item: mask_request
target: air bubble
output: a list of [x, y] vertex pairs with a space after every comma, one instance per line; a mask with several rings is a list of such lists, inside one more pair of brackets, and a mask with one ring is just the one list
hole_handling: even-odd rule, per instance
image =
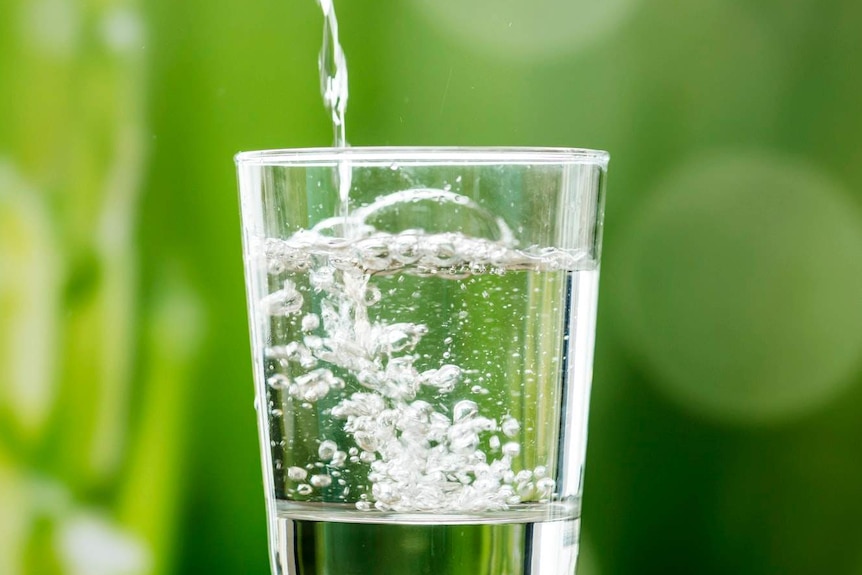
[[267, 384], [274, 389], [281, 390], [288, 389], [291, 383], [289, 377], [280, 373], [278, 373], [273, 375], [267, 379]]
[[325, 267], [312, 271], [309, 276], [310, 283], [313, 288], [319, 291], [328, 291], [335, 285], [334, 269], [330, 267]]
[[504, 418], [501, 424], [501, 428], [504, 434], [508, 437], [513, 437], [517, 436], [520, 429], [520, 425], [518, 421], [513, 417], [509, 416], [509, 417]]
[[334, 455], [337, 451], [337, 445], [334, 441], [330, 440], [325, 440], [320, 443], [318, 450], [318, 455], [321, 461], [328, 461], [332, 459]]
[[293, 481], [303, 481], [307, 476], [306, 470], [300, 467], [293, 466], [288, 468], [287, 473], [289, 479]]
[[370, 238], [370, 239], [359, 241], [356, 247], [361, 264], [360, 265], [367, 270], [376, 271], [384, 270], [389, 267], [391, 263], [390, 250], [389, 245], [383, 239]]
[[290, 385], [289, 392], [292, 397], [308, 402], [315, 402], [326, 396], [333, 387], [343, 387], [343, 381], [333, 375], [331, 371], [324, 368], [320, 368], [296, 377], [293, 384]]
[[372, 485], [372, 493], [377, 500], [375, 506], [382, 510], [388, 510], [388, 505], [393, 503], [398, 500], [398, 495], [390, 484], [386, 483], [376, 483]]
[[417, 261], [420, 256], [418, 241], [415, 235], [411, 233], [396, 235], [392, 241], [391, 252], [393, 258], [403, 264], [411, 264]]
[[544, 499], [550, 497], [556, 485], [555, 481], [552, 479], [547, 477], [543, 477], [536, 482], [536, 488], [539, 493], [539, 496]]
[[448, 237], [435, 237], [433, 241], [429, 241], [423, 248], [423, 252], [425, 256], [422, 260], [423, 264], [428, 265], [446, 268], [451, 267], [459, 262], [458, 251], [453, 242]]
[[284, 262], [280, 260], [276, 259], [270, 259], [267, 264], [267, 270], [270, 275], [276, 275], [280, 274], [284, 272], [286, 268]]
[[296, 288], [294, 283], [289, 280], [286, 280], [282, 289], [272, 293], [265, 297], [261, 301], [261, 307], [269, 316], [285, 316], [294, 314], [302, 309], [303, 301], [303, 297]]
[[512, 457], [517, 457], [520, 453], [520, 445], [516, 442], [509, 442], [504, 444], [502, 448], [502, 452], [505, 456]]
[[332, 480], [329, 475], [321, 474], [317, 474], [319, 475], [314, 475], [310, 478], [310, 482], [313, 487], [320, 488], [324, 488], [332, 484]]
[[369, 307], [374, 305], [381, 301], [382, 295], [380, 289], [372, 285], [368, 287], [364, 300], [364, 304]]
[[298, 494], [305, 496], [309, 495], [313, 493], [313, 489], [311, 485], [307, 484], [298, 485], [296, 490]]
[[440, 392], [445, 393], [451, 392], [455, 387], [461, 375], [461, 370], [457, 365], [446, 364], [438, 369], [425, 371], [421, 375], [421, 382], [425, 385], [437, 388]]
[[519, 483], [523, 483], [529, 481], [532, 477], [532, 472], [529, 470], [520, 470], [515, 476], [514, 481]]
[[334, 467], [339, 467], [343, 466], [347, 458], [347, 453], [339, 450], [334, 453], [330, 462], [330, 465]]
[[455, 453], [471, 453], [475, 451], [479, 444], [479, 439], [478, 434], [473, 431], [469, 426], [461, 424], [455, 424], [448, 430], [447, 435], [451, 451]]
[[320, 323], [320, 318], [315, 314], [311, 313], [306, 315], [302, 318], [301, 326], [303, 331], [309, 332], [315, 330], [319, 327]]
[[381, 350], [388, 355], [410, 350], [411, 352], [427, 332], [427, 327], [420, 324], [398, 323], [383, 328], [378, 340], [382, 343]]
[[267, 268], [270, 273], [277, 274], [285, 272], [299, 272], [307, 270], [310, 266], [310, 258], [305, 246], [293, 245], [280, 240], [267, 240], [264, 249], [267, 260]]
[[357, 431], [354, 435], [354, 439], [356, 443], [364, 452], [359, 457], [366, 461], [365, 454], [370, 452], [373, 457], [373, 452], [379, 448], [379, 439], [372, 433], [361, 431]]
[[462, 400], [455, 404], [453, 411], [453, 421], [458, 422], [475, 417], [478, 413], [478, 407], [475, 402], [468, 400]]

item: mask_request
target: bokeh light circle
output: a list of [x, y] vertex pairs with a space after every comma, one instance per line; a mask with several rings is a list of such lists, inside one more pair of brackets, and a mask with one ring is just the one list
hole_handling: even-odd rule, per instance
[[591, 45], [615, 31], [635, 10], [638, 0], [532, 0], [412, 0], [414, 4], [427, 16], [429, 21], [460, 42], [481, 52], [505, 55], [508, 59], [531, 61], [566, 55]]
[[834, 182], [801, 163], [765, 155], [718, 155], [688, 164], [664, 181], [634, 218], [620, 247], [619, 329], [658, 387], [677, 404], [695, 413], [730, 422], [746, 423], [784, 420], [814, 411], [849, 386], [859, 365], [862, 340], [862, 224], [856, 206]]

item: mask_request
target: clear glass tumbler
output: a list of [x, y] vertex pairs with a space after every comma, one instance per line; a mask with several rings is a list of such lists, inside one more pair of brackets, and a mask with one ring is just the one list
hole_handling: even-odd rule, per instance
[[576, 563], [595, 325], [603, 201], [608, 154], [593, 150], [526, 148], [340, 148], [248, 152], [237, 155], [251, 337], [272, 564], [274, 574], [573, 574]]

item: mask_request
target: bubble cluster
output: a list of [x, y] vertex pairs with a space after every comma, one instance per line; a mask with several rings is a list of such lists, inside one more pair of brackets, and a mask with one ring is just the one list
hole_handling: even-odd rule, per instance
[[272, 293], [265, 297], [261, 302], [261, 306], [269, 315], [276, 316], [281, 315], [285, 316], [294, 314], [298, 312], [302, 309], [303, 301], [303, 297], [291, 280], [286, 280], [283, 289]]
[[[447, 352], [435, 360], [426, 355], [421, 365], [417, 348], [430, 329], [421, 323], [375, 319], [369, 312], [385, 296], [372, 280], [377, 274], [404, 273], [448, 278], [481, 273], [502, 273], [509, 270], [569, 270], [582, 266], [587, 254], [564, 250], [515, 250], [506, 234], [495, 240], [469, 237], [456, 233], [425, 233], [420, 230], [382, 232], [362, 222], [353, 222], [350, 241], [338, 236], [346, 227], [346, 219], [331, 218], [311, 230], [300, 231], [288, 239], [268, 239], [264, 244], [267, 271], [275, 276], [293, 275], [259, 303], [264, 315], [293, 323], [296, 340], [267, 348], [266, 357], [273, 369], [266, 382], [286, 399], [308, 409], [325, 398], [327, 406], [320, 415], [339, 422], [350, 444], [321, 437], [316, 444], [317, 461], [287, 468], [288, 492], [305, 497], [335, 487], [346, 497], [350, 488], [342, 475], [364, 465], [368, 483], [354, 492], [357, 509], [402, 512], [482, 512], [500, 510], [528, 501], [548, 501], [556, 486], [543, 465], [532, 470], [517, 470], [522, 458], [521, 423], [509, 414], [499, 419], [487, 416], [473, 398], [488, 391], [476, 386]], [[306, 302], [296, 285], [300, 282], [316, 294], [314, 307]], [[382, 220], [387, 213], [383, 209], [373, 212]]]
[[[302, 231], [287, 239], [266, 239], [264, 247], [268, 268], [291, 272], [304, 272], [312, 267], [316, 258], [326, 257], [330, 260], [331, 268], [315, 269], [311, 272], [311, 281], [315, 288], [323, 290], [333, 289], [335, 271], [352, 270], [369, 274], [405, 273], [422, 276], [459, 277], [516, 270], [550, 271], [563, 270], [575, 270], [589, 263], [588, 251], [532, 247], [518, 250], [503, 242], [471, 237], [455, 232], [427, 234], [419, 230], [406, 230], [395, 234], [377, 231], [369, 232], [366, 227], [360, 225], [359, 229], [371, 234], [366, 238], [349, 240], [334, 238], [311, 231]], [[279, 310], [279, 296], [273, 295], [273, 302], [265, 301], [265, 306]]]

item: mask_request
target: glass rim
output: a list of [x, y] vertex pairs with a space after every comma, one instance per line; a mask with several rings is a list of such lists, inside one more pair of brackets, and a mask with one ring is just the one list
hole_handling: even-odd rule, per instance
[[607, 151], [581, 148], [549, 147], [409, 146], [383, 146], [379, 147], [328, 147], [275, 149], [239, 152], [234, 157], [237, 166], [302, 166], [331, 164], [346, 160], [358, 164], [370, 163], [378, 164], [403, 162], [413, 164], [461, 163], [466, 164], [560, 164], [597, 165], [606, 169], [611, 155]]

